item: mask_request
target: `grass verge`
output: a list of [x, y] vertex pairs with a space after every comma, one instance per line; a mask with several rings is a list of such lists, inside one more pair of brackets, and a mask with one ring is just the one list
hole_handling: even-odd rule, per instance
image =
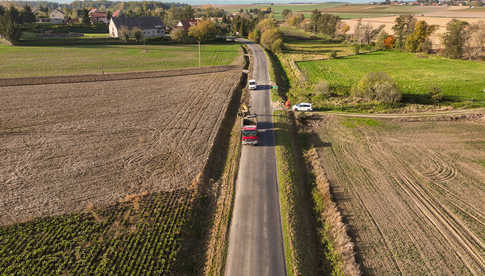
[[287, 98], [287, 94], [289, 90], [289, 81], [286, 72], [281, 64], [280, 60], [278, 58], [275, 54], [269, 51], [265, 50], [266, 56], [269, 61], [268, 68], [270, 76], [271, 81], [279, 87], [277, 89], [271, 88], [271, 101], [276, 102], [285, 101]]
[[332, 275], [361, 275], [360, 268], [356, 261], [355, 256], [354, 245], [347, 233], [347, 227], [344, 223], [340, 212], [332, 199], [330, 184], [326, 176], [325, 171], [320, 162], [320, 158], [316, 150], [312, 145], [312, 139], [316, 139], [314, 135], [308, 135], [300, 135], [305, 142], [310, 147], [305, 153], [305, 157], [308, 168], [307, 179], [312, 182], [312, 195], [314, 206], [314, 211], [317, 217], [318, 223], [318, 229], [320, 240], [320, 244], [323, 250], [325, 258], [329, 264], [330, 271]]
[[292, 233], [290, 219], [290, 209], [293, 204], [289, 195], [292, 192], [288, 191], [291, 187], [294, 173], [291, 155], [289, 150], [290, 146], [290, 138], [287, 129], [277, 127], [287, 123], [286, 111], [275, 111], [274, 114], [275, 135], [276, 145], [276, 154], [280, 200], [280, 205], [282, 221], [282, 228], [284, 243], [287, 272], [289, 276], [294, 275], [298, 275], [298, 271], [296, 265], [294, 250], [292, 243]]
[[340, 123], [345, 126], [349, 128], [356, 128], [354, 127], [365, 125], [365, 126], [374, 127], [381, 126], [382, 124], [382, 122], [371, 118], [346, 118]]
[[[289, 275], [360, 275], [359, 267], [355, 262], [353, 247], [347, 236], [345, 229], [335, 205], [331, 201], [329, 194], [329, 186], [326, 194], [319, 184], [321, 179], [313, 175], [312, 167], [305, 167], [306, 161], [303, 155], [303, 146], [309, 143], [305, 134], [298, 133], [295, 120], [292, 112], [280, 111], [274, 112], [277, 167], [283, 232], [287, 270]], [[279, 61], [278, 56], [268, 53], [268, 57], [271, 63], [269, 67], [271, 79], [285, 89], [285, 96], [289, 89], [289, 82], [285, 71]], [[368, 123], [373, 124], [373, 122], [351, 122], [354, 123]], [[283, 72], [280, 77], [274, 72]], [[272, 97], [281, 97], [280, 92]]]

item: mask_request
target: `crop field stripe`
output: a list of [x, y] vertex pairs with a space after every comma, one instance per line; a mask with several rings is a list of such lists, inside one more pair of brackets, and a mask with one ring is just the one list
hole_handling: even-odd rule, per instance
[[[357, 189], [352, 189], [352, 182], [349, 178], [345, 181], [349, 184], [349, 187], [351, 187], [352, 193], [358, 200], [360, 205], [364, 209], [366, 214], [369, 218], [384, 242], [387, 252], [390, 252], [389, 256], [398, 272], [401, 276], [403, 274], [397, 261], [393, 254], [387, 238], [385, 234], [384, 234], [376, 220], [373, 216], [371, 211], [367, 207], [360, 195]], [[343, 163], [335, 162], [336, 166], [342, 171], [350, 170], [352, 168], [343, 169], [342, 164]], [[334, 156], [335, 160], [339, 160], [333, 148], [330, 149]], [[367, 175], [371, 180], [370, 176], [366, 171], [362, 169], [361, 172]]]
[[[344, 150], [349, 160], [360, 160], [361, 165], [357, 167], [340, 167], [337, 171], [348, 172], [337, 176], [348, 185], [355, 183], [361, 187], [347, 188], [350, 192], [359, 188], [358, 197], [363, 201], [362, 197], [372, 197], [367, 192], [387, 195], [381, 199], [383, 208], [389, 209], [389, 214], [399, 214], [400, 220], [393, 222], [392, 228], [386, 223], [381, 231], [384, 235], [391, 234], [390, 252], [396, 252], [396, 260], [401, 268], [402, 274], [413, 273], [443, 273], [455, 271], [469, 271], [473, 274], [479, 274], [483, 272], [483, 258], [481, 254], [483, 247], [483, 241], [480, 237], [480, 228], [474, 229], [470, 228], [471, 223], [482, 226], [483, 220], [474, 215], [475, 206], [466, 203], [474, 208], [465, 208], [463, 212], [468, 213], [472, 212], [470, 218], [477, 217], [476, 222], [464, 222], [453, 206], [457, 204], [463, 206], [460, 202], [452, 199], [458, 196], [455, 191], [442, 192], [434, 185], [444, 185], [449, 181], [467, 183], [461, 172], [454, 165], [453, 160], [446, 162], [440, 154], [429, 149], [411, 148], [407, 147], [402, 148], [413, 155], [407, 157], [423, 161], [423, 154], [430, 157], [430, 164], [437, 164], [422, 172], [423, 166], [412, 162], [408, 163], [400, 158], [404, 154], [391, 144], [380, 140], [380, 133], [387, 124], [374, 126], [363, 125], [351, 128], [351, 133], [340, 132], [330, 134], [344, 141], [337, 141], [330, 139], [333, 145], [329, 151], [333, 153], [334, 158], [338, 158], [337, 150]], [[411, 250], [413, 246], [408, 244], [401, 248], [402, 241], [396, 240], [393, 229], [401, 229], [418, 251], [412, 254], [419, 253], [423, 262], [420, 271], [418, 263], [415, 269], [408, 266], [413, 263], [403, 262], [408, 256], [400, 250]], [[385, 222], [384, 213], [376, 209], [379, 198], [371, 199], [373, 209], [368, 211], [377, 214], [382, 213], [378, 220]], [[390, 185], [379, 187], [380, 178], [374, 179], [373, 175], [382, 170], [388, 176], [382, 175]], [[442, 262], [449, 259], [452, 252], [444, 251], [451, 247], [456, 248], [456, 256], [461, 262]], [[342, 159], [340, 163], [329, 159], [330, 164], [337, 167], [349, 163]], [[354, 138], [364, 139], [364, 143], [360, 148], [351, 137], [360, 134]], [[351, 182], [356, 170], [361, 174], [359, 182]], [[396, 163], [397, 174], [393, 173], [388, 163]], [[409, 206], [404, 209], [396, 208], [398, 204]], [[433, 252], [428, 252], [432, 247], [437, 247]], [[361, 149], [366, 149], [366, 153], [359, 153]], [[452, 197], [445, 196], [452, 192]], [[334, 175], [331, 180], [336, 180]]]
[[[420, 188], [423, 186], [418, 186], [416, 181], [412, 180], [403, 173], [399, 177], [399, 179], [393, 176], [394, 182], [396, 184], [404, 190], [417, 205], [422, 214], [426, 216], [429, 220], [443, 236], [445, 238], [450, 242], [450, 238], [456, 240], [464, 250], [469, 252], [472, 256], [472, 258], [477, 258], [476, 252], [474, 252], [473, 248], [468, 245], [468, 240], [460, 234], [460, 232], [456, 228], [445, 216], [442, 212], [450, 216], [450, 214], [440, 203], [427, 196], [425, 191]], [[470, 268], [469, 261], [465, 259], [462, 253], [457, 253], [464, 263], [468, 264], [468, 269], [475, 275], [474, 271]], [[453, 236], [451, 237], [444, 232], [437, 221], [432, 219], [432, 216], [441, 222], [440, 224], [447, 228], [448, 232]], [[470, 232], [466, 229], [459, 229], [463, 232]], [[481, 262], [479, 258], [475, 261]], [[473, 234], [471, 237], [474, 238]], [[410, 172], [409, 170], [407, 176]], [[438, 210], [441, 209], [441, 212]]]
[[[474, 247], [470, 245], [470, 238], [476, 242], [482, 248], [484, 248], [483, 243], [465, 227], [459, 223], [459, 220], [450, 213], [449, 210], [431, 197], [427, 195], [426, 191], [414, 181], [405, 175], [403, 173], [400, 177], [401, 181], [395, 178], [395, 183], [401, 187], [420, 208], [422, 214], [426, 216], [435, 226], [448, 241], [455, 240], [463, 250], [469, 254], [474, 261], [478, 263], [479, 267], [485, 267], [485, 264], [479, 253], [475, 251]], [[472, 268], [468, 259], [464, 257], [463, 253], [456, 251], [471, 273], [478, 276], [480, 273]], [[444, 226], [449, 234], [447, 234], [443, 230]], [[442, 224], [441, 228], [438, 224]], [[465, 232], [469, 235], [464, 235]], [[432, 219], [433, 216], [436, 219]]]
[[240, 69], [242, 67], [238, 65], [229, 65], [225, 66], [219, 66], [196, 68], [181, 69], [175, 70], [153, 71], [140, 72], [116, 73], [93, 75], [72, 75], [49, 77], [16, 78], [0, 79], [0, 87], [34, 85], [56, 84], [69, 83], [95, 82], [102, 81], [130, 80], [156, 78], [182, 76], [205, 74], [228, 71]]
[[[434, 197], [428, 194], [432, 192], [423, 185], [418, 185], [417, 182], [410, 179], [404, 173], [400, 176], [406, 180], [400, 182], [395, 179], [396, 184], [403, 183], [411, 184], [412, 188], [411, 192], [414, 192], [415, 195], [419, 195], [428, 204], [426, 209], [432, 212], [448, 229], [456, 238], [456, 239], [467, 252], [478, 262], [480, 266], [485, 267], [484, 262], [479, 253], [475, 251], [474, 247], [485, 248], [484, 243], [477, 237], [466, 227], [463, 224], [452, 212], [438, 201], [433, 199]], [[435, 158], [434, 162], [439, 159], [436, 153], [429, 152], [431, 153], [429, 155]], [[445, 181], [451, 179], [448, 175], [446, 178], [441, 178], [439, 182]], [[403, 164], [408, 171], [407, 175], [411, 175], [411, 169]], [[453, 177], [456, 176], [456, 169], [451, 170]], [[475, 247], [471, 246], [470, 243], [475, 243]], [[479, 220], [477, 221], [483, 225], [483, 223]], [[469, 235], [462, 235], [465, 233]], [[461, 255], [460, 258], [464, 259]], [[468, 261], [464, 260], [462, 261], [466, 262]]]
[[[56, 124], [68, 129], [78, 109], [84, 110], [83, 104], [93, 108], [102, 108], [95, 114], [83, 112], [76, 117], [77, 128], [84, 130], [79, 132], [81, 136], [86, 133], [95, 136], [100, 145], [107, 140], [111, 143], [102, 148], [115, 150], [107, 156], [105, 163], [99, 162], [86, 163], [87, 170], [104, 168], [102, 173], [94, 175], [81, 173], [78, 177], [87, 177], [84, 184], [86, 188], [78, 199], [74, 198], [77, 208], [84, 206], [87, 200], [102, 208], [78, 214], [73, 210], [62, 211], [74, 214], [39, 218], [27, 223], [0, 226], [0, 274], [9, 274], [19, 270], [21, 265], [14, 256], [33, 256], [30, 261], [22, 263], [22, 270], [29, 274], [43, 274], [47, 271], [68, 272], [79, 274], [103, 273], [109, 271], [119, 274], [142, 274], [149, 272], [160, 274], [172, 274], [182, 244], [181, 235], [193, 208], [193, 191], [188, 191], [183, 187], [191, 187], [193, 178], [204, 167], [214, 143], [221, 121], [225, 117], [235, 84], [241, 77], [241, 69], [198, 76], [187, 76], [169, 79], [155, 79], [156, 83], [137, 80], [119, 81], [120, 88], [115, 91], [111, 89], [111, 83], [61, 84], [43, 86], [49, 92], [37, 93], [35, 87], [25, 86], [19, 88], [1, 87], [4, 97], [15, 92], [8, 102], [14, 107], [4, 111], [7, 118], [22, 105], [29, 105], [33, 94], [40, 111], [42, 105], [54, 106], [55, 112], [52, 116], [44, 118], [40, 125], [31, 120], [31, 114], [15, 114], [16, 121], [8, 119], [7, 130], [14, 127], [44, 131], [45, 135], [51, 135], [50, 126]], [[108, 190], [116, 202], [123, 196], [119, 187], [133, 183], [137, 185], [123, 188], [131, 195], [133, 188], [154, 191], [149, 200], [143, 197], [138, 207], [131, 207], [131, 203], [115, 203], [115, 207], [104, 208], [110, 199], [98, 193]], [[37, 142], [28, 140], [25, 149], [31, 149], [36, 156], [47, 149]], [[62, 130], [60, 138], [55, 142], [69, 148], [74, 137], [69, 137], [69, 131]], [[158, 166], [166, 164], [164, 149], [170, 150], [170, 158], [183, 158], [171, 168]], [[30, 205], [22, 208], [21, 212], [30, 213], [30, 209], [41, 201], [31, 194]], [[17, 139], [17, 134], [7, 131], [6, 146], [11, 147]], [[92, 129], [93, 125], [89, 120], [96, 119], [96, 128], [109, 122], [109, 132]], [[120, 135], [124, 131], [122, 143], [132, 145], [127, 148], [122, 147], [116, 137], [102, 140], [109, 135]], [[106, 178], [115, 179], [122, 176], [126, 180], [113, 186]], [[9, 170], [8, 163], [0, 159], [0, 171]], [[51, 208], [42, 215], [58, 214], [60, 208]], [[95, 95], [90, 95], [93, 85], [104, 87]], [[36, 256], [30, 255], [24, 243], [30, 243]], [[8, 204], [14, 204], [8, 194], [0, 198]], [[90, 154], [75, 154], [81, 158], [95, 158]], [[118, 171], [122, 167], [124, 174], [115, 173], [111, 178], [110, 170]], [[35, 236], [26, 232], [30, 228], [38, 229]], [[23, 156], [7, 156], [7, 160], [14, 160]], [[48, 185], [38, 179], [37, 186]], [[0, 216], [4, 224], [6, 214], [2, 212]], [[38, 259], [42, 255], [48, 256], [48, 260]], [[60, 158], [73, 155], [60, 153]], [[90, 139], [82, 138], [87, 144], [91, 144]], [[34, 214], [38, 215], [42, 208], [37, 208]], [[169, 188], [172, 192], [158, 192]], [[51, 104], [60, 99], [62, 104]], [[51, 193], [60, 188], [52, 187]], [[67, 95], [60, 98], [57, 93]], [[46, 196], [50, 193], [36, 193]], [[118, 110], [119, 106], [123, 106], [123, 111]], [[28, 102], [15, 102], [22, 99]], [[19, 219], [24, 215], [17, 213]], [[66, 90], [75, 95], [66, 94]]]

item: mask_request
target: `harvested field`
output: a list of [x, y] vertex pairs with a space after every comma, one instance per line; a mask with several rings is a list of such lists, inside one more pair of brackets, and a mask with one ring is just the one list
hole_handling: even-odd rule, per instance
[[111, 205], [132, 194], [171, 191], [190, 187], [205, 165], [220, 124], [223, 118], [233, 91], [241, 76], [240, 69], [224, 72], [189, 76], [96, 82], [6, 87], [0, 87], [0, 150], [2, 157], [0, 161], [0, 178], [4, 191], [0, 196], [0, 224], [9, 224], [41, 216], [54, 215], [84, 210], [89, 206], [99, 207]]
[[315, 139], [321, 161], [331, 186], [333, 197], [349, 225], [352, 238], [356, 242], [357, 256], [364, 274], [379, 275], [403, 274], [408, 275], [483, 275], [485, 271], [485, 207], [482, 202], [485, 197], [485, 118], [483, 114], [470, 120], [444, 121], [431, 121], [407, 122], [402, 119], [390, 120], [367, 118], [349, 118], [323, 114], [312, 127], [318, 135]]

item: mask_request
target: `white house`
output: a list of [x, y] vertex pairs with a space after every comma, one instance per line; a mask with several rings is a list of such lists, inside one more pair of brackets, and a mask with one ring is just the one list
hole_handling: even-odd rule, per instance
[[50, 11], [49, 17], [50, 23], [55, 24], [61, 24], [65, 22], [65, 13], [60, 10], [56, 9], [51, 12]]
[[134, 29], [138, 29], [143, 32], [143, 37], [148, 38], [157, 37], [161, 37], [165, 34], [165, 29], [161, 18], [154, 16], [129, 17], [125, 16], [119, 16], [121, 17], [111, 18], [109, 25], [109, 33], [110, 37], [114, 38], [118, 38], [122, 36], [122, 30], [127, 29], [125, 30], [133, 31]]

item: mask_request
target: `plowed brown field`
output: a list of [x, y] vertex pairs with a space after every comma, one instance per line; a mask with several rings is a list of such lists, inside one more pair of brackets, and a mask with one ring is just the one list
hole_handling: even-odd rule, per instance
[[350, 228], [350, 233], [357, 245], [357, 257], [365, 274], [380, 275], [404, 274], [409, 275], [485, 275], [485, 119], [449, 121], [406, 122], [395, 120], [348, 118], [326, 115], [321, 117], [314, 129], [321, 141], [318, 151], [331, 185], [332, 193]]
[[0, 194], [0, 224], [8, 224], [40, 216], [61, 214], [86, 209], [89, 205], [104, 206], [117, 202], [128, 195], [146, 192], [168, 191], [189, 187], [201, 172], [207, 160], [233, 91], [241, 76], [241, 70], [231, 70], [225, 72], [173, 77], [110, 81], [7, 87], [0, 87], [0, 181], [2, 190]]

